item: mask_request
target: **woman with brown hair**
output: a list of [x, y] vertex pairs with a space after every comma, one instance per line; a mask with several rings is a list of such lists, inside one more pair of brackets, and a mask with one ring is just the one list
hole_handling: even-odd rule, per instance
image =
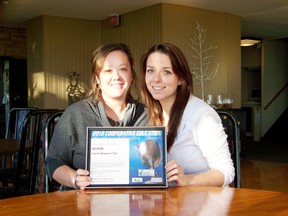
[[233, 181], [235, 173], [227, 141], [225, 132], [222, 125], [221, 120], [216, 111], [203, 101], [193, 95], [193, 79], [186, 58], [179, 48], [174, 45], [167, 43], [153, 45], [142, 58], [141, 72], [142, 78], [142, 91], [143, 99], [148, 109], [149, 125], [154, 126], [165, 125], [167, 130], [168, 160], [166, 167], [167, 177], [170, 185], [187, 186], [185, 185], [221, 186], [228, 185]]
[[131, 87], [136, 85], [136, 75], [133, 66], [134, 61], [129, 48], [126, 44], [111, 43], [100, 46], [94, 51], [92, 61], [92, 74], [91, 87], [87, 98], [73, 104], [68, 107], [57, 122], [51, 141], [46, 162], [48, 175], [62, 185], [62, 190], [73, 189], [84, 189], [89, 184], [90, 180], [89, 173], [85, 169], [86, 147], [85, 143], [86, 139], [86, 130], [88, 126], [142, 126], [147, 125], [147, 112], [144, 105], [134, 100], [130, 93]]

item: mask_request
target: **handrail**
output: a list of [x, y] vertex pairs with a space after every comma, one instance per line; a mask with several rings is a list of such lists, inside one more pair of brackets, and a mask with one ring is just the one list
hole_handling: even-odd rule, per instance
[[267, 110], [267, 109], [273, 102], [282, 92], [283, 90], [284, 92], [284, 90], [288, 85], [288, 81], [278, 92], [269, 102], [264, 108], [264, 111]]

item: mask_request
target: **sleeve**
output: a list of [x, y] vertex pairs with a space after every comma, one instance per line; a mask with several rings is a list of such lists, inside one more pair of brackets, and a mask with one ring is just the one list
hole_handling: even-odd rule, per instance
[[201, 151], [204, 157], [207, 161], [209, 168], [218, 170], [223, 173], [225, 178], [224, 185], [228, 185], [234, 181], [235, 171], [231, 157], [227, 140], [227, 136], [225, 132], [220, 118], [217, 113], [213, 110], [209, 110], [203, 114], [198, 123], [197, 131], [198, 137], [198, 144]]

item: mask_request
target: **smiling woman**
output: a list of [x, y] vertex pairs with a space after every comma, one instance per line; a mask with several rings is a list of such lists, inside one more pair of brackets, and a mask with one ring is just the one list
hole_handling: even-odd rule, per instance
[[86, 146], [86, 130], [88, 126], [143, 126], [147, 125], [147, 113], [144, 105], [133, 99], [130, 93], [131, 85], [135, 83], [136, 75], [133, 66], [134, 61], [130, 50], [126, 44], [108, 43], [100, 46], [93, 52], [92, 59], [92, 71], [91, 88], [86, 98], [69, 106], [58, 121], [52, 137], [47, 159], [47, 171], [50, 177], [62, 184], [62, 189], [85, 189], [90, 183], [89, 171], [85, 170]]
[[148, 115], [149, 125], [154, 126], [166, 126], [167, 130], [168, 162], [165, 167], [166, 169], [168, 182], [172, 185], [185, 186], [191, 185], [196, 186], [225, 186], [230, 184], [234, 178], [234, 169], [226, 138], [227, 138], [219, 116], [213, 108], [203, 101], [193, 95], [193, 81], [187, 61], [181, 50], [175, 45], [168, 43], [159, 43], [151, 47], [143, 56], [141, 64], [142, 86], [142, 92], [143, 98], [148, 110]]

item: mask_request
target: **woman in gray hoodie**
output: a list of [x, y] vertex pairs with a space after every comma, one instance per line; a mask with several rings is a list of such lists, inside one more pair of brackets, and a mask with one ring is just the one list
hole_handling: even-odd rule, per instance
[[57, 122], [51, 141], [46, 162], [46, 167], [48, 175], [62, 185], [61, 190], [74, 189], [84, 189], [88, 186], [90, 181], [89, 172], [85, 170], [86, 146], [86, 130], [88, 126], [143, 126], [147, 125], [147, 112], [143, 104], [133, 99], [130, 93], [131, 87], [136, 87], [136, 74], [133, 68], [134, 61], [130, 50], [128, 46], [124, 44], [119, 44], [112, 43], [102, 45], [93, 52], [91, 89], [88, 94], [87, 98], [73, 104], [68, 107]]

